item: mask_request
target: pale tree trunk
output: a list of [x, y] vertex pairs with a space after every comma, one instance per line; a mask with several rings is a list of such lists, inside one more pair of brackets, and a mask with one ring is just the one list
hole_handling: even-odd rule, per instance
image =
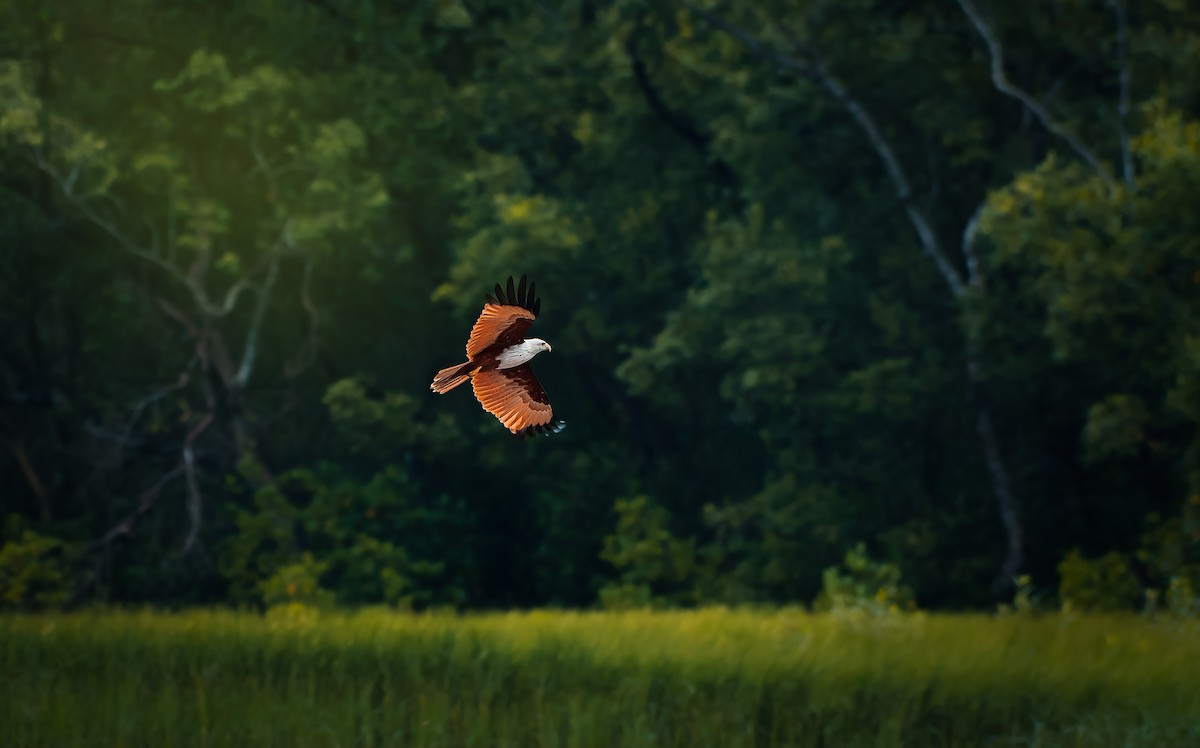
[[[895, 153], [867, 110], [852, 96], [820, 57], [811, 52], [815, 76], [854, 119], [884, 163], [897, 195], [902, 202], [926, 255], [933, 262], [951, 294], [964, 306], [969, 289], [979, 297], [986, 293], [982, 264], [974, 240], [983, 205], [974, 213], [964, 230], [963, 253], [968, 272], [966, 278], [945, 252], [923, 211], [912, 201], [910, 184]], [[1012, 480], [1001, 449], [985, 387], [985, 378], [980, 360], [978, 334], [974, 325], [967, 324], [964, 339], [968, 388], [983, 456], [1006, 536], [1006, 553], [993, 584], [993, 590], [999, 594], [1011, 587], [1024, 562], [1024, 533], [1021, 504], [1012, 487]]]
[[1120, 86], [1119, 91], [1118, 114], [1119, 137], [1123, 178], [1127, 187], [1132, 191], [1137, 186], [1129, 130], [1131, 71], [1131, 64], [1129, 60], [1127, 18], [1122, 0], [1108, 0], [1113, 8], [1117, 23], [1116, 39], [1117, 43], [1117, 61]]
[[988, 402], [985, 383], [977, 356], [971, 353], [966, 361], [971, 400], [976, 413], [976, 426], [1006, 537], [1006, 554], [993, 584], [993, 590], [999, 594], [1011, 587], [1020, 572], [1024, 559], [1024, 530], [1020, 503], [1013, 491], [1007, 467], [1003, 458]]
[[[791, 52], [775, 49], [751, 33], [688, 1], [683, 4], [695, 15], [742, 42], [754, 54], [818, 82], [853, 119], [881, 161], [927, 257], [931, 261], [961, 307], [966, 304], [969, 294], [981, 299], [987, 292], [982, 259], [974, 243], [983, 207], [982, 203], [964, 227], [961, 247], [966, 270], [965, 275], [942, 248], [938, 238], [921, 208], [913, 202], [910, 182], [896, 154], [868, 110], [850, 92], [830, 68], [820, 51], [794, 37], [780, 23], [775, 30], [793, 47]], [[980, 330], [969, 320], [964, 327], [967, 383], [985, 463], [1005, 533], [1007, 550], [993, 587], [998, 592], [1010, 589], [1024, 564], [1025, 537], [1020, 499], [1014, 490], [1000, 444], [986, 391], [986, 378], [980, 355]], [[967, 19], [983, 39], [988, 51], [992, 84], [997, 91], [1020, 102], [1047, 131], [1066, 144], [1075, 155], [1095, 171], [1111, 191], [1116, 185], [1113, 175], [1099, 157], [1073, 131], [1055, 119], [1045, 104], [1013, 82], [1005, 71], [1003, 45], [988, 20], [972, 0], [956, 0]], [[1127, 21], [1122, 0], [1108, 0], [1116, 19], [1117, 60], [1120, 85], [1118, 109], [1119, 133], [1123, 177], [1128, 189], [1136, 188], [1128, 130], [1130, 75]]]
[[[284, 258], [305, 256], [292, 238], [290, 222], [285, 222], [276, 244], [259, 265], [228, 286], [222, 293], [212, 291], [206, 280], [212, 262], [207, 251], [198, 251], [190, 266], [177, 265], [173, 230], [164, 231], [169, 246], [159, 247], [158, 232], [152, 232], [148, 242], [139, 242], [112, 213], [103, 211], [96, 201], [75, 191], [78, 163], [67, 173], [55, 168], [42, 150], [34, 150], [33, 161], [52, 180], [66, 200], [88, 221], [105, 232], [122, 250], [149, 263], [186, 289], [195, 311], [187, 313], [160, 296], [156, 300], [161, 310], [185, 329], [195, 344], [194, 355], [180, 379], [185, 384], [189, 381], [188, 372], [195, 367], [200, 375], [191, 380], [200, 384], [204, 410], [198, 420], [188, 430], [178, 450], [186, 491], [186, 508], [190, 524], [181, 548], [186, 555], [198, 549], [204, 513], [204, 498], [198, 472], [198, 441], [218, 420], [219, 413], [233, 437], [240, 463], [257, 465], [257, 482], [268, 483], [272, 477], [258, 458], [252, 416], [244, 393], [258, 363], [261, 332]], [[301, 301], [309, 317], [309, 335], [295, 359], [284, 366], [286, 377], [296, 377], [316, 359], [318, 313], [309, 294], [313, 261], [311, 255], [304, 260], [304, 274], [300, 292]], [[257, 294], [239, 358], [230, 354], [223, 327], [245, 294]], [[109, 541], [123, 534], [144, 511], [137, 511], [118, 526], [124, 530], [105, 534]], [[159, 490], [151, 494], [156, 501]]]
[[[752, 52], [783, 67], [800, 73], [820, 84], [838, 103], [853, 120], [879, 158], [917, 236], [922, 250], [944, 281], [950, 294], [964, 306], [969, 292], [979, 296], [986, 293], [982, 263], [974, 244], [974, 239], [982, 209], [977, 210], [964, 229], [962, 249], [967, 270], [965, 275], [946, 252], [924, 211], [913, 201], [911, 183], [898, 157], [867, 108], [854, 96], [832, 70], [820, 52], [791, 38], [796, 54], [782, 52], [768, 47], [752, 34], [703, 9], [689, 5], [690, 10], [714, 26], [742, 41]], [[1024, 532], [1020, 499], [1013, 489], [1009, 470], [1003, 456], [984, 386], [985, 381], [978, 351], [977, 333], [969, 324], [964, 334], [968, 390], [984, 460], [1006, 539], [1006, 552], [997, 572], [994, 589], [999, 593], [1011, 587], [1024, 562]]]
[[961, 9], [985, 41], [989, 52], [991, 75], [994, 87], [1000, 92], [1017, 100], [1031, 113], [1035, 116], [1045, 129], [1063, 141], [1075, 152], [1077, 156], [1095, 170], [1110, 189], [1114, 184], [1112, 175], [1094, 152], [1085, 145], [1079, 137], [1068, 128], [1055, 120], [1046, 107], [1036, 98], [1009, 80], [1004, 68], [1003, 47], [998, 37], [972, 0], [957, 0]]

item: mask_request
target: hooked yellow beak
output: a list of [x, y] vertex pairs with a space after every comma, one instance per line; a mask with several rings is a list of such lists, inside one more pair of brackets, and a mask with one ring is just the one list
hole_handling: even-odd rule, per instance
[[552, 346], [548, 343], [546, 343], [548, 352], [552, 352]]

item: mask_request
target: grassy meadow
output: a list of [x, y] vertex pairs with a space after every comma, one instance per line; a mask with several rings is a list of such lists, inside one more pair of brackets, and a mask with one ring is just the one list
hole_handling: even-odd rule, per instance
[[414, 615], [375, 610], [354, 613], [114, 612], [0, 617], [0, 718], [5, 746], [721, 746], [1200, 746], [1200, 624], [1176, 620], [1077, 616], [1010, 617], [919, 615], [876, 619], [782, 611], [707, 610], [689, 612], [444, 614]]

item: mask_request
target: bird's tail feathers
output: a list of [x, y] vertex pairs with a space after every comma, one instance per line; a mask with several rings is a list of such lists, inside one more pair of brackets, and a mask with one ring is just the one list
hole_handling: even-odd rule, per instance
[[443, 369], [436, 374], [431, 385], [431, 390], [436, 393], [443, 394], [451, 390], [469, 379], [474, 370], [471, 361], [463, 364], [456, 365]]

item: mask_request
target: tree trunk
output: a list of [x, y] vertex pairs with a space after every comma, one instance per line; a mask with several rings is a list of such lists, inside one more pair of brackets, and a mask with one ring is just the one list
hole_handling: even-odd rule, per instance
[[[753, 53], [779, 66], [806, 76], [820, 84], [854, 121], [880, 160], [926, 255], [943, 279], [950, 293], [965, 312], [969, 293], [986, 294], [983, 264], [973, 244], [982, 211], [982, 204], [970, 218], [963, 232], [962, 249], [967, 270], [965, 274], [946, 252], [924, 210], [913, 200], [911, 183], [902, 163], [871, 113], [834, 72], [819, 50], [787, 33], [787, 29], [777, 29], [795, 48], [795, 54], [779, 51], [765, 44], [753, 34], [726, 21], [707, 10], [686, 2], [690, 10], [713, 26], [739, 40]], [[968, 330], [965, 339], [969, 393], [975, 410], [976, 427], [1006, 536], [1007, 551], [992, 587], [999, 593], [1011, 586], [1024, 560], [1020, 501], [1013, 491], [1010, 476], [1005, 464], [984, 389], [984, 378], [976, 350], [976, 333]], [[1095, 158], [1069, 131], [1058, 125], [1034, 99], [1008, 82], [1004, 76], [999, 46], [969, 0], [958, 0], [985, 36], [993, 55], [993, 76], [1001, 90], [1018, 98], [1031, 107], [1049, 131], [1068, 140], [1085, 161], [1102, 169]]]
[[998, 594], [1005, 592], [1013, 585], [1024, 561], [1024, 532], [1020, 504], [1012, 490], [1010, 477], [1000, 449], [993, 422], [984, 379], [977, 355], [973, 351], [968, 354], [967, 369], [971, 400], [976, 412], [976, 428], [983, 448], [984, 456], [1006, 535], [1007, 547], [1005, 558], [992, 586], [994, 592]]

